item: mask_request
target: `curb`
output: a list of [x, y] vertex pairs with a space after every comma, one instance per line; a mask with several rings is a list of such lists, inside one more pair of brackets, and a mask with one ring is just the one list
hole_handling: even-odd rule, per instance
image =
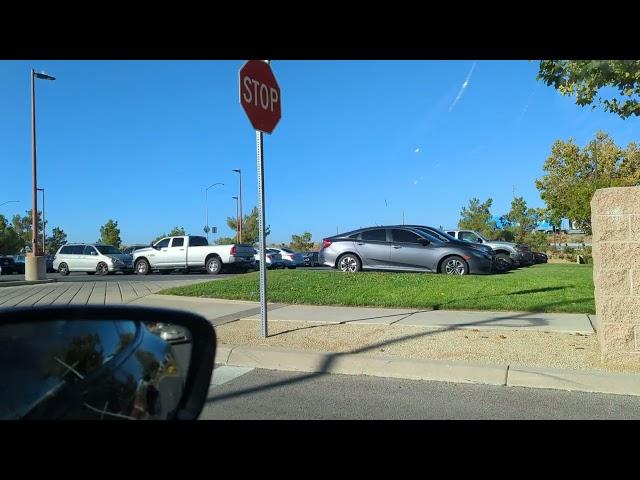
[[356, 354], [315, 352], [270, 347], [226, 346], [217, 347], [215, 363], [223, 365], [299, 372], [356, 375], [366, 375], [379, 377], [460, 383], [470, 383], [514, 387], [523, 387], [624, 395], [640, 396], [640, 374], [608, 373], [590, 370], [583, 371], [494, 365], [421, 359], [410, 359], [395, 357], [376, 357]]
[[15, 286], [30, 285], [44, 284], [57, 282], [57, 279], [46, 279], [48, 280], [25, 281], [11, 281], [3, 282], [5, 281], [0, 282], [0, 288], [5, 287]]

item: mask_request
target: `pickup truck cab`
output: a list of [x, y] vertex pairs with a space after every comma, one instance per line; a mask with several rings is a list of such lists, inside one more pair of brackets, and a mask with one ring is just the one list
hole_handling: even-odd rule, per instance
[[255, 261], [253, 247], [249, 245], [234, 244], [230, 245], [209, 245], [205, 236], [175, 236], [163, 238], [147, 248], [137, 250], [133, 253], [135, 274], [145, 275], [156, 269], [162, 273], [169, 273], [174, 270], [179, 269], [188, 271], [205, 269], [208, 273], [213, 275], [221, 273], [226, 268], [233, 268], [244, 271], [252, 269]]

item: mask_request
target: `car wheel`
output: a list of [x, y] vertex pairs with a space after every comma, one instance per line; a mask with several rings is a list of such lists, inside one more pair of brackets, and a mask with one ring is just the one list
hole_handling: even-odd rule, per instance
[[69, 275], [70, 272], [67, 264], [65, 263], [61, 263], [58, 268], [58, 273], [63, 276], [65, 276]]
[[211, 257], [206, 263], [206, 269], [208, 274], [216, 275], [220, 273], [222, 269], [222, 264], [219, 258], [215, 257]]
[[104, 262], [99, 262], [96, 267], [96, 274], [101, 275], [107, 275], [109, 272], [108, 265]]
[[441, 266], [441, 273], [449, 275], [464, 275], [468, 274], [468, 266], [464, 259], [458, 256], [453, 256], [444, 260]]
[[345, 272], [357, 272], [361, 270], [362, 266], [360, 259], [356, 255], [352, 254], [346, 254], [339, 258], [338, 262], [338, 270]]
[[135, 264], [135, 270], [136, 274], [141, 275], [146, 275], [150, 272], [150, 267], [148, 261], [145, 259], [139, 259]]
[[496, 268], [500, 271], [505, 271], [511, 269], [514, 265], [508, 254], [500, 253], [496, 255]]

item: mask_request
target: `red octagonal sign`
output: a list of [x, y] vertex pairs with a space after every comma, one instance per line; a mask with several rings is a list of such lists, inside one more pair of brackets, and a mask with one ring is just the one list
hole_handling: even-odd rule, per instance
[[270, 67], [266, 62], [258, 60], [248, 60], [240, 70], [240, 102], [248, 117], [254, 129], [271, 134], [281, 118], [281, 102], [280, 89]]

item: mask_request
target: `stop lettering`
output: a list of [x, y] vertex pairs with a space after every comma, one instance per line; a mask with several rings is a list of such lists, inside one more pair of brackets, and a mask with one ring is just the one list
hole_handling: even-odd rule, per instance
[[250, 60], [240, 69], [240, 102], [254, 128], [266, 133], [271, 133], [281, 118], [281, 106], [280, 89], [269, 65], [265, 62], [257, 60]]

